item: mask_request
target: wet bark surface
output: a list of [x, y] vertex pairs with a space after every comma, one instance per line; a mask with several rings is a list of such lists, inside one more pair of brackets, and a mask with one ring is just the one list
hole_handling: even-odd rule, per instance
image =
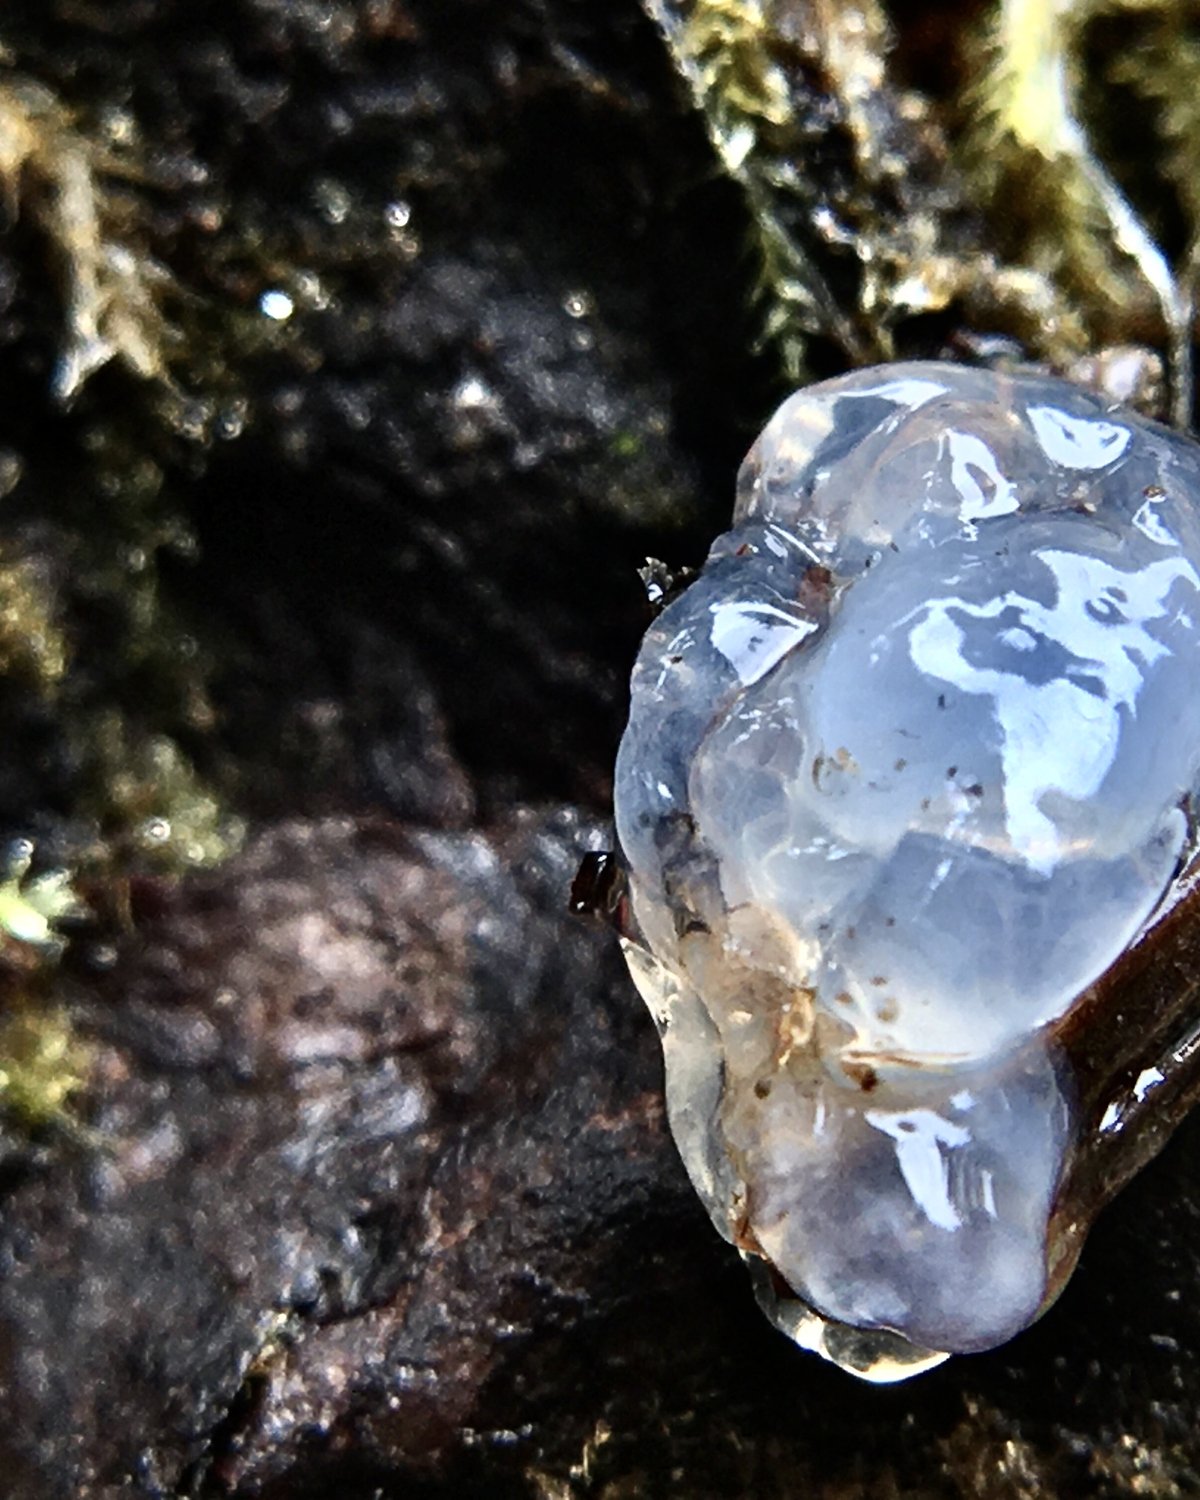
[[[167, 274], [166, 315], [186, 336], [169, 357], [175, 402], [116, 357], [65, 406], [50, 391], [66, 325], [55, 243], [37, 216], [38, 168], [0, 249], [0, 447], [21, 473], [0, 523], [0, 552], [29, 562], [71, 631], [76, 675], [64, 697], [0, 692], [9, 751], [0, 783], [2, 823], [71, 853], [90, 838], [76, 737], [110, 695], [145, 732], [172, 735], [248, 829], [243, 850], [214, 868], [170, 876], [132, 867], [125, 920], [78, 942], [57, 978], [90, 1064], [74, 1128], [0, 1139], [0, 1492], [20, 1500], [119, 1496], [987, 1496], [1193, 1494], [1200, 1483], [1196, 1412], [1200, 1224], [1194, 1126], [1107, 1212], [1058, 1308], [1012, 1345], [891, 1390], [865, 1388], [787, 1345], [756, 1312], [744, 1274], [695, 1201], [664, 1126], [658, 1044], [609, 933], [567, 915], [567, 890], [582, 852], [608, 846], [610, 776], [630, 663], [648, 616], [635, 570], [648, 553], [694, 564], [729, 507], [734, 466], [779, 389], [770, 355], [755, 353], [741, 202], [719, 178], [654, 30], [633, 5], [161, 0], [9, 0], [0, 28], [11, 69], [54, 95], [81, 141], [136, 137], [143, 171], [122, 177], [132, 246]], [[153, 552], [161, 596], [181, 642], [177, 682], [88, 585], [100, 545], [143, 545], [144, 503], [96, 480], [150, 455], [191, 544]], [[183, 713], [198, 660], [210, 713]]]

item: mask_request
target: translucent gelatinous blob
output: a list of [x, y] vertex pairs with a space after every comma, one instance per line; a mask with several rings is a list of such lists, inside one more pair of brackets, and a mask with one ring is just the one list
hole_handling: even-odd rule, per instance
[[872, 1379], [898, 1379], [952, 1353], [993, 1347], [1029, 1324], [1063, 1283], [1100, 1192], [1072, 1217], [1062, 1207], [1089, 1149], [1123, 1108], [1109, 1086], [1135, 1055], [1124, 1042], [1097, 1048], [1105, 977], [1175, 899], [1195, 845], [1190, 807], [1200, 778], [1200, 452], [1192, 442], [1055, 379], [918, 364], [863, 371], [796, 393], [774, 415], [741, 468], [733, 529], [716, 540], [701, 576], [657, 618], [633, 671], [631, 718], [618, 755], [616, 809], [632, 904], [626, 955], [664, 1036], [669, 1116], [686, 1165], [718, 1228], [744, 1252], [767, 1310], [799, 1342]]

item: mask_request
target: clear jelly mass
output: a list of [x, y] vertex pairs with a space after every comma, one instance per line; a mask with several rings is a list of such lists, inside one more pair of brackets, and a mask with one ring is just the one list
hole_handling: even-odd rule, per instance
[[946, 1355], [999, 1345], [1035, 1318], [1048, 1299], [1048, 1225], [1078, 1131], [1072, 1078], [1054, 1029], [1152, 918], [1193, 848], [1191, 799], [1200, 777], [1200, 519], [1200, 464], [1193, 443], [1060, 380], [917, 363], [858, 372], [793, 394], [773, 417], [741, 467], [733, 528], [715, 541], [702, 574], [653, 624], [633, 670], [631, 715], [617, 761], [616, 812], [632, 902], [628, 962], [663, 1034], [670, 1121], [689, 1172], [719, 1229], [744, 1251], [767, 1311], [795, 1338], [869, 1379], [899, 1379]]

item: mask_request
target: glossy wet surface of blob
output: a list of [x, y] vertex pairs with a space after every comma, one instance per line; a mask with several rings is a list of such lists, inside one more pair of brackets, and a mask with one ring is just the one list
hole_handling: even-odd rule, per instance
[[1060, 381], [918, 364], [862, 372], [797, 393], [774, 416], [742, 467], [733, 529], [715, 542], [702, 576], [655, 622], [634, 670], [631, 718], [618, 761], [617, 816], [641, 941], [631, 966], [664, 1031], [671, 1119], [690, 1171], [721, 1231], [770, 1262], [811, 1316], [797, 1336], [831, 1354], [830, 1328], [878, 1329], [880, 1356], [852, 1360], [880, 1379], [932, 1355], [998, 1344], [1034, 1318], [1046, 1297], [1047, 1224], [1073, 1140], [1072, 1079], [1056, 1055], [1052, 1029], [1152, 917], [1192, 845], [1190, 806], [1200, 769], [1200, 526], [1200, 469], [1192, 443]]

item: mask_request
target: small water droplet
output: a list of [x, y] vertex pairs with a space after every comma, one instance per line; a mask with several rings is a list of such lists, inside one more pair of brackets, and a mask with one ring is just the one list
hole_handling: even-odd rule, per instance
[[259, 307], [263, 315], [274, 321], [286, 321], [294, 311], [294, 302], [287, 292], [280, 289], [271, 289], [263, 293], [259, 300]]

